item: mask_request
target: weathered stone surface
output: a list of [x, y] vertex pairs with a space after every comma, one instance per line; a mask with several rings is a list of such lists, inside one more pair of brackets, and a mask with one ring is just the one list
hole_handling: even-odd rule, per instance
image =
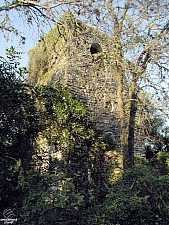
[[[57, 82], [70, 86], [72, 91], [88, 108], [93, 114], [92, 118], [95, 122], [98, 129], [111, 133], [115, 140], [120, 144], [120, 136], [119, 115], [116, 94], [117, 87], [116, 76], [113, 72], [113, 68], [108, 55], [112, 56], [111, 47], [111, 40], [106, 36], [95, 30], [88, 27], [84, 27], [78, 35], [74, 35], [74, 31], [65, 29], [66, 35], [66, 41], [63, 40], [62, 44], [58, 47], [53, 49], [48, 60], [49, 68], [45, 81], [36, 79], [38, 83], [47, 83], [52, 85]], [[144, 151], [144, 139], [139, 126], [136, 133], [136, 151], [140, 153]], [[94, 43], [101, 47], [102, 51], [95, 54], [91, 54], [91, 48]], [[31, 69], [31, 60], [29, 66]], [[38, 77], [42, 77], [41, 73]], [[39, 72], [42, 73], [43, 69]], [[57, 40], [51, 40], [54, 42]]]

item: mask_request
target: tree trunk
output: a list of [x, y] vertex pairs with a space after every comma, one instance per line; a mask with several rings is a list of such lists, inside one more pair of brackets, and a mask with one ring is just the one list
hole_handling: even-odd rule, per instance
[[136, 103], [136, 85], [135, 76], [133, 73], [133, 77], [131, 82], [130, 95], [130, 99], [129, 116], [128, 133], [128, 150], [129, 164], [129, 168], [132, 168], [134, 165], [134, 138], [135, 124], [135, 120], [137, 108]]
[[123, 92], [123, 75], [124, 74], [120, 73], [118, 75], [118, 80], [117, 95], [118, 105], [120, 120], [120, 135], [121, 145], [123, 153], [123, 168], [124, 170], [128, 168], [128, 159], [129, 157], [128, 152], [128, 148], [127, 131], [127, 127], [125, 117], [124, 105]]
[[[121, 135], [120, 135], [123, 154], [123, 167], [124, 171], [134, 166], [134, 141], [135, 123], [136, 109], [137, 111], [136, 104], [136, 84], [135, 75], [133, 72], [133, 77], [131, 82], [130, 91], [129, 101], [130, 105], [129, 110], [129, 115], [128, 112], [124, 109], [126, 108], [125, 104], [127, 100], [128, 99], [124, 99], [123, 94], [124, 96], [124, 81], [125, 83], [123, 68], [123, 59], [122, 52], [120, 52], [122, 48], [116, 46], [119, 52], [118, 56], [119, 56], [118, 60], [116, 62], [116, 69], [118, 79], [117, 90], [117, 96], [118, 104], [120, 119], [120, 125]], [[120, 42], [118, 42], [118, 46], [120, 46]]]
[[[117, 34], [114, 38], [114, 44], [115, 60], [116, 66], [115, 64], [116, 69], [117, 83], [117, 96], [118, 106], [120, 121], [120, 135], [121, 145], [123, 153], [123, 167], [124, 171], [129, 168], [133, 165], [133, 160], [130, 159], [133, 158], [134, 160], [134, 156], [131, 155], [133, 154], [129, 154], [128, 137], [129, 134], [128, 129], [128, 118], [125, 109], [124, 90], [124, 81], [125, 83], [124, 74], [124, 64], [123, 66], [124, 61], [123, 52], [121, 43], [120, 38], [119, 31], [117, 28]], [[134, 133], [130, 133], [132, 139], [133, 139], [132, 135], [134, 135]]]
[[114, 55], [114, 63], [116, 68], [117, 82], [117, 95], [118, 107], [120, 119], [120, 133], [121, 145], [123, 153], [123, 169], [124, 171], [134, 166], [134, 124], [136, 112], [135, 101], [135, 94], [136, 86], [134, 72], [133, 74], [133, 78], [131, 84], [131, 96], [129, 114], [129, 119], [125, 108], [125, 103], [126, 99], [124, 99], [124, 81], [125, 83], [124, 74], [125, 74], [124, 67], [125, 69], [124, 62], [125, 62], [124, 58], [122, 45], [121, 41], [122, 27], [123, 21], [128, 8], [126, 7], [120, 21], [118, 22], [117, 16], [113, 13], [112, 15], [114, 22], [114, 44], [113, 42], [114, 48], [113, 47]]

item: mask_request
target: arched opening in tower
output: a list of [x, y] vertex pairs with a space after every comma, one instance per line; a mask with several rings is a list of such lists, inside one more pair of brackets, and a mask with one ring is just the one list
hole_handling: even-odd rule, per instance
[[97, 43], [93, 43], [90, 48], [91, 55], [99, 53], [103, 52], [102, 51], [102, 50], [101, 46]]

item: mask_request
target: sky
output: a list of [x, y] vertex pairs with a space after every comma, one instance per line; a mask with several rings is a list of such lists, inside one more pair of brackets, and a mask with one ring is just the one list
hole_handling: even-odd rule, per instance
[[[28, 54], [27, 54], [30, 49], [34, 48], [39, 39], [40, 34], [39, 31], [37, 24], [29, 25], [26, 20], [24, 22], [24, 18], [20, 18], [16, 12], [17, 11], [12, 11], [9, 13], [13, 26], [20, 31], [22, 36], [26, 38], [25, 40], [25, 44], [18, 43], [20, 42], [20, 41], [19, 37], [11, 33], [6, 33], [4, 34], [8, 37], [6, 39], [1, 31], [0, 36], [0, 56], [1, 56], [5, 57], [5, 53], [7, 47], [8, 48], [11, 46], [15, 47], [16, 51], [22, 52], [20, 63], [21, 66], [26, 66], [27, 68], [28, 62]], [[42, 28], [45, 34], [48, 33], [51, 28], [52, 27], [47, 26]]]
[[9, 40], [6, 40], [6, 39], [2, 33], [0, 35], [0, 56], [6, 57], [5, 56], [5, 52], [7, 47], [8, 48], [11, 46], [15, 47], [16, 51], [22, 52], [23, 53], [21, 56], [21, 61], [20, 59], [21, 66], [23, 66], [27, 67], [28, 63], [28, 51], [33, 48], [34, 48], [37, 43], [39, 39], [38, 31], [34, 28], [29, 30], [29, 31], [26, 29], [21, 30], [23, 31], [23, 36], [25, 36], [26, 37], [25, 44], [21, 44], [19, 38], [13, 35], [9, 35]]
[[21, 61], [20, 59], [21, 66], [23, 66], [27, 67], [28, 63], [28, 57], [27, 52], [34, 47], [36, 43], [35, 42], [34, 40], [29, 38], [30, 39], [27, 39], [25, 44], [23, 45], [18, 45], [18, 42], [16, 38], [13, 38], [13, 40], [9, 40], [8, 42], [6, 41], [2, 34], [0, 36], [0, 56], [6, 57], [5, 56], [5, 52], [7, 47], [8, 48], [11, 46], [15, 47], [17, 51], [24, 53], [21, 56]]

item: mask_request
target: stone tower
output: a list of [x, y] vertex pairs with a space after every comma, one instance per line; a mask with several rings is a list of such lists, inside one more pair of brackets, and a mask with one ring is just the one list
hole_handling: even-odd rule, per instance
[[[30, 74], [28, 79], [30, 83], [35, 84], [41, 83], [42, 84], [53, 84], [57, 82], [70, 86], [73, 93], [87, 106], [88, 110], [92, 112], [92, 120], [95, 121], [97, 129], [111, 133], [117, 143], [120, 143], [119, 113], [117, 108], [116, 91], [117, 87], [116, 76], [113, 72], [110, 55], [111, 49], [111, 39], [104, 34], [84, 24], [68, 14], [65, 20], [60, 21], [37, 45], [34, 49], [29, 52], [29, 72]], [[142, 151], [143, 142], [141, 135], [137, 135], [136, 145], [139, 152]]]

